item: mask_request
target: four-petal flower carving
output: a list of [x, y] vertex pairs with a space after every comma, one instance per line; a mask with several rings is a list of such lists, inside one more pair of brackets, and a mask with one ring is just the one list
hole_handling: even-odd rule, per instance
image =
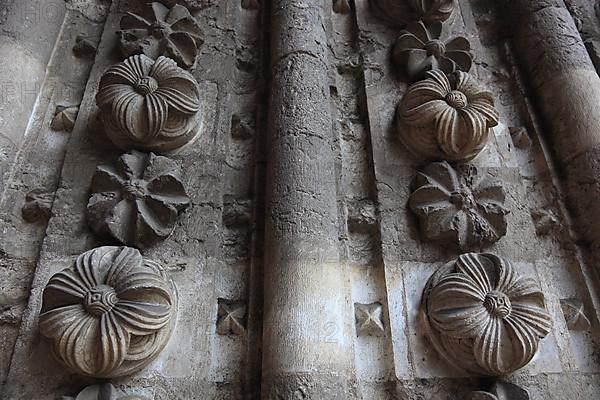
[[165, 157], [134, 151], [121, 156], [115, 166], [102, 165], [97, 168], [92, 184], [92, 194], [87, 207], [88, 221], [93, 230], [102, 236], [111, 236], [123, 243], [138, 247], [147, 247], [160, 239], [164, 239], [172, 233], [177, 220], [178, 212], [188, 206], [190, 202], [179, 176], [179, 167], [175, 162]]
[[174, 59], [181, 68], [189, 69], [194, 65], [199, 49], [203, 42], [202, 31], [199, 24], [187, 9], [181, 5], [174, 5], [171, 9], [156, 1], [145, 5], [140, 14], [128, 12], [121, 20], [118, 35], [120, 39], [120, 48], [125, 57], [137, 54], [144, 54], [154, 59], [162, 55]]
[[138, 250], [133, 248], [108, 246], [94, 249], [80, 255], [72, 268], [66, 269], [52, 276], [44, 291], [42, 310], [40, 316], [40, 328], [42, 335], [50, 339], [55, 356], [70, 369], [81, 374], [96, 377], [114, 377], [127, 375], [144, 367], [160, 352], [168, 340], [176, 308], [176, 295], [172, 283], [158, 263], [143, 259]]
[[502, 181], [487, 174], [482, 176], [479, 169], [472, 165], [463, 165], [453, 168], [446, 161], [427, 165], [422, 172], [418, 173], [414, 183], [414, 189], [409, 199], [409, 207], [419, 218], [421, 231], [424, 237], [433, 241], [450, 241], [456, 243], [462, 248], [476, 247], [495, 242], [506, 234], [507, 225], [505, 216], [510, 212], [505, 207], [505, 194]]
[[102, 77], [96, 97], [96, 103], [101, 108], [106, 133], [113, 143], [119, 147], [128, 150], [132, 148], [164, 152], [177, 149], [190, 142], [198, 132], [200, 104], [200, 94], [197, 82], [190, 73], [179, 68], [173, 60], [161, 56], [155, 61], [144, 55], [134, 55], [108, 69]]
[[465, 37], [456, 37], [444, 41], [440, 40], [442, 25], [440, 21], [427, 26], [421, 21], [409, 23], [395, 42], [393, 50], [393, 59], [397, 66], [402, 69], [408, 78], [412, 81], [423, 79], [427, 71], [438, 69], [447, 74], [460, 70], [467, 72], [471, 69], [473, 57], [470, 51], [470, 43]]
[[460, 71], [455, 72], [448, 77], [440, 70], [434, 70], [426, 73], [427, 78], [410, 86], [398, 107], [397, 116], [398, 120], [397, 127], [401, 138], [407, 147], [414, 152], [430, 159], [442, 159], [452, 161], [467, 161], [475, 157], [485, 146], [490, 128], [497, 125], [499, 115], [495, 107], [492, 93], [482, 88], [470, 74]]
[[488, 375], [503, 375], [523, 367], [531, 360], [537, 351], [539, 342], [551, 331], [552, 321], [545, 308], [543, 294], [533, 279], [519, 276], [510, 262], [491, 254], [470, 253], [459, 256], [458, 260], [445, 265], [432, 276], [426, 286], [423, 299], [425, 321], [430, 339], [436, 348], [449, 362], [470, 372]]

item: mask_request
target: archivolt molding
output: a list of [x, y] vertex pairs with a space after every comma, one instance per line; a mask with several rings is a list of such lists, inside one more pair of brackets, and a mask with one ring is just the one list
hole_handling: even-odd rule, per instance
[[409, 199], [409, 208], [418, 216], [423, 237], [432, 241], [457, 243], [460, 248], [478, 247], [498, 241], [502, 236], [506, 235], [507, 227], [506, 215], [510, 212], [505, 206], [505, 194], [503, 181], [488, 174], [483, 174], [481, 170], [472, 165], [462, 165], [454, 168], [446, 162], [428, 164], [415, 178], [413, 191]]
[[461, 255], [458, 259], [443, 266], [430, 278], [424, 290], [422, 301], [423, 318], [429, 339], [440, 354], [453, 365], [472, 373], [495, 376], [507, 374], [526, 366], [536, 354], [540, 341], [550, 333], [552, 325], [551, 319], [545, 308], [544, 296], [534, 279], [520, 276], [510, 262], [491, 254], [470, 253]]
[[134, 55], [108, 69], [101, 78], [95, 103], [100, 107], [106, 134], [115, 145], [126, 150], [133, 149], [166, 152], [178, 149], [193, 140], [198, 133], [200, 122], [200, 94], [198, 84], [191, 74], [178, 67], [174, 60], [161, 56], [155, 61], [144, 55]]
[[119, 39], [119, 46], [123, 55], [127, 57], [136, 54], [143, 54], [156, 60], [161, 55], [174, 59], [181, 68], [190, 69], [195, 63], [198, 51], [204, 40], [202, 31], [198, 23], [186, 7], [176, 4], [171, 9], [158, 2], [146, 3], [140, 14], [129, 12], [119, 21], [121, 30], [117, 32]]
[[398, 107], [396, 116], [398, 133], [401, 139], [410, 150], [426, 159], [465, 162], [477, 156], [485, 147], [490, 129], [498, 124], [499, 114], [495, 107], [493, 94], [484, 88], [468, 73], [458, 71], [447, 76], [440, 69], [426, 72], [426, 78], [410, 86]]
[[91, 190], [92, 194], [87, 205], [87, 219], [92, 229], [101, 236], [110, 236], [122, 243], [141, 248], [147, 247], [167, 237], [173, 232], [179, 212], [191, 204], [179, 175], [180, 169], [177, 163], [163, 156], [133, 151], [122, 155], [114, 166], [104, 165], [97, 167], [93, 180]]
[[136, 248], [107, 246], [94, 249], [80, 255], [72, 267], [55, 274], [44, 289], [42, 310], [39, 319], [41, 334], [51, 342], [54, 356], [72, 371], [84, 375], [101, 378], [120, 377], [136, 372], [151, 362], [160, 352], [168, 341], [175, 322], [177, 299], [175, 287], [162, 267], [156, 262], [143, 258]]
[[445, 40], [441, 40], [442, 22], [437, 22], [427, 25], [422, 21], [415, 21], [408, 24], [396, 40], [393, 49], [393, 59], [396, 65], [410, 81], [416, 81], [424, 78], [427, 71], [439, 69], [447, 74], [460, 70], [467, 72], [471, 69], [473, 58], [469, 41], [463, 37], [455, 37]]

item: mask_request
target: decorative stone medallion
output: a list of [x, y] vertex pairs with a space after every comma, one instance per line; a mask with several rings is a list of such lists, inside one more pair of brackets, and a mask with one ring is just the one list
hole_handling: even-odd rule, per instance
[[203, 35], [199, 24], [185, 6], [176, 4], [171, 9], [158, 2], [153, 2], [145, 4], [140, 14], [129, 12], [121, 19], [120, 24], [121, 31], [117, 32], [119, 39], [119, 46], [123, 55], [127, 57], [136, 54], [143, 54], [156, 60], [161, 55], [174, 59], [181, 68], [189, 69], [194, 65], [199, 49], [203, 42]]
[[383, 307], [381, 303], [377, 302], [368, 304], [354, 303], [356, 332], [358, 336], [385, 336], [385, 326], [383, 320]]
[[234, 335], [241, 336], [245, 335], [246, 330], [247, 310], [246, 304], [241, 301], [234, 301], [223, 299], [218, 299], [217, 320], [216, 328], [217, 334], [226, 336], [229, 335]]
[[370, 0], [371, 7], [378, 16], [396, 25], [400, 25], [409, 21], [420, 19], [427, 23], [438, 21], [445, 21], [451, 16], [456, 4], [455, 0]]
[[491, 254], [468, 253], [445, 265], [432, 275], [424, 290], [422, 301], [423, 320], [430, 340], [438, 352], [450, 363], [471, 373], [496, 376], [510, 373], [524, 367], [535, 355], [540, 341], [551, 331], [552, 321], [545, 308], [544, 296], [534, 279], [520, 276], [510, 262]]
[[89, 386], [83, 389], [77, 396], [78, 397], [63, 396], [63, 400], [149, 400], [145, 397], [134, 395], [118, 396], [117, 391], [113, 385], [109, 383], [100, 384]]
[[156, 262], [143, 258], [136, 248], [107, 246], [94, 249], [80, 255], [72, 267], [53, 275], [43, 292], [43, 304], [39, 320], [40, 330], [43, 336], [50, 340], [55, 357], [71, 370], [80, 374], [99, 378], [118, 377], [131, 374], [146, 366], [159, 354], [168, 341], [175, 322], [177, 300], [175, 287], [163, 268]]
[[166, 157], [134, 151], [121, 155], [115, 166], [104, 165], [97, 167], [92, 183], [91, 194], [87, 207], [87, 218], [90, 226], [98, 235], [112, 237], [122, 243], [140, 248], [147, 247], [169, 236], [173, 231], [177, 221], [178, 213], [191, 204], [179, 175], [180, 168], [176, 162]]
[[178, 149], [193, 140], [199, 132], [200, 118], [199, 112], [201, 108], [199, 88], [197, 82], [191, 74], [178, 67], [174, 61], [161, 55], [156, 61], [144, 55], [134, 55], [108, 69], [101, 78], [96, 100], [101, 112], [106, 134], [115, 145], [126, 150], [133, 149], [166, 152]]
[[431, 241], [455, 243], [462, 249], [483, 246], [497, 241], [506, 234], [507, 228], [506, 215], [510, 212], [505, 206], [505, 193], [502, 181], [488, 174], [482, 174], [480, 170], [472, 165], [460, 165], [454, 168], [445, 161], [427, 165], [416, 177], [413, 185], [414, 189], [409, 199], [409, 208], [418, 217], [422, 236]]
[[427, 159], [465, 162], [477, 156], [485, 147], [490, 129], [498, 124], [499, 112], [495, 109], [493, 94], [482, 87], [470, 74], [460, 71], [452, 73], [449, 77], [439, 70], [426, 72], [426, 78], [410, 86], [398, 107], [396, 116], [398, 134], [407, 148], [419, 156]]
[[471, 69], [473, 57], [469, 41], [463, 37], [455, 37], [444, 41], [440, 40], [442, 29], [442, 22], [435, 22], [428, 26], [421, 21], [414, 21], [409, 23], [396, 40], [393, 49], [393, 59], [397, 67], [401, 69], [406, 77], [412, 81], [423, 79], [427, 71], [438, 69], [447, 74], [460, 70], [467, 72]]

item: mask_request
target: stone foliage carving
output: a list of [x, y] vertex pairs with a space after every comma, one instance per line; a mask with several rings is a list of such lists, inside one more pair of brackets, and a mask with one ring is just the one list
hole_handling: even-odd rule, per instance
[[79, 112], [79, 105], [66, 106], [58, 105], [55, 110], [55, 114], [50, 124], [50, 128], [55, 131], [65, 131], [70, 132], [73, 130], [77, 116]]
[[168, 342], [175, 319], [176, 309], [176, 292], [172, 282], [158, 263], [143, 258], [136, 248], [107, 246], [94, 249], [80, 255], [72, 267], [55, 274], [44, 289], [42, 310], [39, 319], [41, 334], [50, 340], [55, 357], [71, 370], [82, 375], [105, 378], [123, 376], [138, 371], [154, 359]]
[[526, 365], [536, 353], [539, 343], [551, 331], [552, 321], [545, 308], [544, 296], [534, 280], [520, 276], [510, 262], [491, 254], [462, 254], [458, 259], [443, 266], [432, 276], [425, 287], [422, 303], [424, 313], [423, 317], [429, 338], [436, 349], [448, 362], [471, 373], [496, 376], [510, 373]]
[[188, 69], [194, 65], [199, 49], [203, 42], [203, 34], [199, 24], [185, 6], [176, 4], [171, 9], [158, 2], [152, 2], [145, 5], [140, 14], [129, 12], [120, 21], [121, 30], [117, 33], [119, 37], [119, 46], [122, 53], [126, 57], [136, 54], [143, 54], [156, 60], [161, 55], [174, 59], [181, 68]]
[[143, 248], [169, 236], [174, 229], [179, 212], [188, 206], [190, 202], [179, 176], [179, 166], [174, 161], [162, 156], [132, 151], [121, 156], [115, 166], [104, 165], [97, 167], [92, 183], [91, 190], [92, 194], [87, 205], [87, 213], [88, 221], [92, 229], [101, 236], [110, 236], [124, 244]]
[[438, 21], [444, 21], [448, 19], [452, 13], [456, 5], [456, 0], [370, 0], [370, 4], [373, 10], [382, 18], [387, 20], [392, 23], [399, 25], [408, 21], [420, 19], [427, 23]]
[[442, 22], [436, 22], [428, 26], [421, 21], [409, 23], [395, 42], [393, 50], [393, 58], [395, 63], [411, 81], [423, 79], [427, 71], [438, 69], [447, 74], [460, 70], [467, 72], [471, 69], [473, 58], [469, 41], [463, 37], [455, 37], [444, 41], [440, 40], [442, 29]]
[[113, 385], [109, 383], [100, 384], [89, 386], [85, 388], [75, 397], [63, 396], [63, 400], [149, 400], [145, 397], [134, 395], [118, 396], [117, 391]]
[[509, 212], [505, 205], [505, 192], [503, 188], [503, 182], [499, 179], [483, 173], [473, 165], [462, 165], [454, 168], [445, 161], [427, 165], [417, 176], [414, 182], [414, 189], [409, 199], [409, 206], [412, 212], [416, 214], [419, 219], [422, 236], [431, 241], [449, 242], [458, 244], [460, 248], [478, 247], [495, 242], [506, 234], [507, 227], [506, 216]]
[[197, 82], [191, 74], [178, 67], [174, 61], [168, 58], [161, 56], [155, 61], [144, 55], [134, 55], [108, 69], [102, 77], [96, 97], [96, 102], [101, 110], [106, 134], [114, 144], [121, 148], [166, 152], [180, 148], [196, 137], [199, 129], [200, 94]]
[[383, 308], [381, 303], [377, 302], [373, 303], [367, 304], [354, 303], [356, 328], [357, 336], [383, 336], [385, 333], [385, 328], [383, 320]]
[[489, 129], [497, 125], [499, 115], [495, 107], [492, 93], [482, 88], [470, 74], [460, 71], [455, 72], [448, 77], [440, 70], [426, 72], [426, 78], [410, 86], [398, 107], [397, 114], [397, 128], [401, 139], [408, 148], [418, 155], [430, 159], [463, 162], [471, 159], [478, 155], [486, 145]]

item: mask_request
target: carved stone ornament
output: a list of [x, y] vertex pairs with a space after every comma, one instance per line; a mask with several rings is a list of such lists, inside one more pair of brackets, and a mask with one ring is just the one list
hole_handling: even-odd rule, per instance
[[73, 130], [77, 116], [79, 112], [79, 105], [66, 106], [58, 105], [55, 110], [55, 114], [50, 124], [50, 128], [55, 131], [65, 131], [70, 132]]
[[517, 370], [528, 364], [537, 351], [540, 340], [551, 331], [552, 321], [545, 308], [544, 296], [534, 279], [519, 276], [510, 262], [491, 254], [467, 253], [440, 268], [429, 280], [424, 290], [422, 301], [423, 320], [430, 340], [438, 352], [451, 364], [471, 373], [495, 376], [507, 374]]
[[499, 112], [495, 109], [493, 94], [482, 88], [470, 74], [460, 71], [455, 72], [448, 77], [440, 70], [426, 72], [426, 78], [410, 86], [398, 107], [397, 114], [397, 128], [400, 138], [409, 149], [418, 155], [429, 159], [462, 162], [470, 160], [479, 154], [485, 147], [490, 129], [498, 124]]
[[113, 385], [109, 383], [104, 383], [100, 384], [89, 386], [84, 389], [75, 397], [63, 396], [63, 400], [149, 400], [145, 397], [134, 395], [118, 396], [117, 391]]
[[589, 331], [591, 328], [591, 322], [585, 314], [584, 304], [581, 300], [574, 298], [560, 300], [561, 308], [567, 324], [568, 329], [572, 331]]
[[232, 335], [243, 336], [246, 331], [246, 321], [247, 317], [246, 304], [240, 301], [232, 301], [224, 299], [218, 299], [218, 305], [216, 330], [219, 335]]
[[414, 189], [409, 199], [409, 206], [412, 212], [416, 214], [419, 220], [422, 235], [426, 240], [457, 243], [460, 248], [480, 247], [497, 241], [506, 234], [507, 227], [506, 216], [509, 212], [505, 207], [505, 192], [503, 188], [503, 182], [499, 179], [483, 173], [472, 165], [461, 165], [454, 168], [445, 161], [427, 165], [416, 177], [414, 184]]
[[36, 188], [27, 193], [24, 204], [22, 208], [22, 216], [24, 220], [31, 223], [36, 222], [47, 222], [51, 215], [51, 211], [54, 198], [54, 193], [49, 192], [45, 189], [41, 188]]
[[471, 69], [473, 58], [469, 41], [463, 37], [455, 37], [444, 41], [440, 40], [442, 29], [442, 22], [435, 22], [428, 26], [421, 21], [413, 21], [407, 25], [406, 29], [400, 32], [400, 36], [396, 39], [393, 50], [393, 59], [395, 63], [411, 81], [423, 79], [427, 71], [438, 69], [447, 74], [460, 70], [467, 72]]
[[195, 138], [199, 130], [200, 120], [199, 112], [201, 107], [198, 84], [190, 73], [178, 67], [173, 60], [161, 56], [155, 61], [144, 55], [134, 55], [108, 69], [102, 77], [96, 97], [96, 103], [100, 107], [106, 134], [116, 146], [126, 150], [133, 149], [166, 152], [180, 148]]
[[121, 155], [115, 166], [104, 165], [97, 167], [93, 180], [91, 190], [92, 194], [87, 205], [87, 219], [92, 229], [101, 236], [110, 236], [124, 244], [143, 248], [169, 236], [174, 229], [179, 212], [188, 206], [190, 202], [179, 176], [179, 167], [176, 162], [165, 157], [134, 151]]
[[158, 263], [143, 258], [136, 248], [107, 246], [94, 249], [80, 255], [72, 267], [56, 274], [51, 278], [43, 292], [43, 304], [39, 320], [41, 334], [50, 340], [55, 357], [71, 370], [79, 374], [100, 378], [119, 377], [131, 374], [146, 366], [157, 356], [167, 343], [174, 325], [177, 308], [176, 290], [163, 269]]
[[174, 5], [171, 9], [157, 1], [145, 4], [140, 14], [129, 12], [121, 18], [120, 25], [121, 31], [117, 32], [119, 39], [119, 46], [122, 53], [126, 57], [136, 54], [143, 54], [156, 60], [161, 55], [174, 59], [181, 68], [188, 69], [194, 65], [199, 49], [203, 42], [203, 35], [200, 26], [187, 8], [181, 5]]
[[373, 10], [382, 18], [392, 23], [400, 25], [409, 21], [420, 19], [427, 23], [438, 21], [445, 21], [450, 17], [456, 5], [456, 0], [370, 0], [370, 4]]
[[385, 336], [385, 326], [383, 320], [383, 308], [381, 303], [376, 302], [374, 303], [366, 304], [356, 303], [354, 304], [355, 316], [355, 320], [357, 336]]
[[529, 400], [530, 396], [527, 390], [520, 387], [514, 384], [498, 382], [488, 391], [480, 391], [472, 392], [467, 400]]

